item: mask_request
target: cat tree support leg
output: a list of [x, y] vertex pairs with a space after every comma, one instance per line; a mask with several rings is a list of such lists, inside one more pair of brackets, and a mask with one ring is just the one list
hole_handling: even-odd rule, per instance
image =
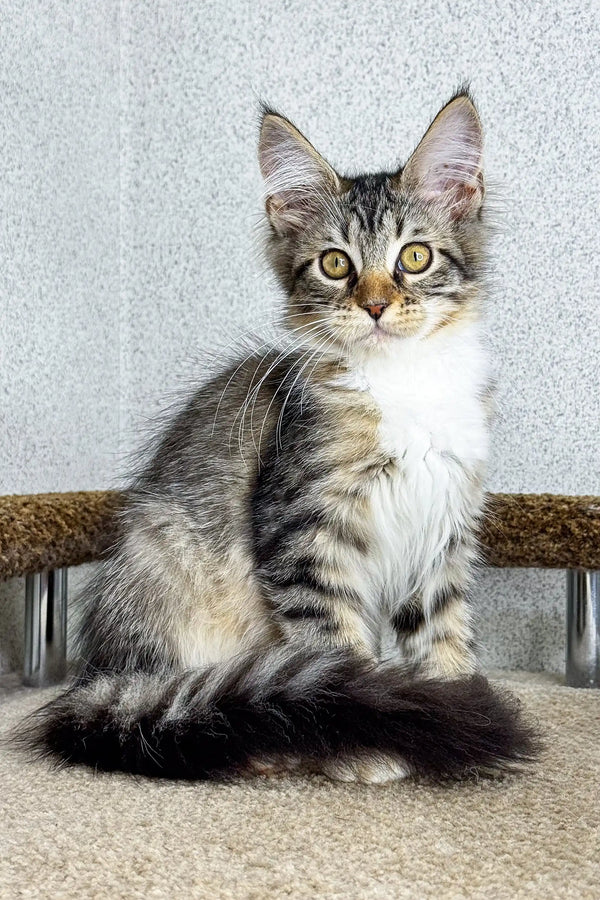
[[67, 593], [67, 567], [26, 576], [25, 643], [25, 654], [23, 682], [28, 685], [39, 687], [55, 684], [63, 680], [66, 674]]
[[600, 570], [567, 570], [567, 631], [566, 680], [567, 684], [574, 687], [600, 687]]

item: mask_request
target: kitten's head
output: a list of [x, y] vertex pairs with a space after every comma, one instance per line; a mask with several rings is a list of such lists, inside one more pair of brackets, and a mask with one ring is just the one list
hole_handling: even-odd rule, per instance
[[287, 324], [314, 342], [327, 341], [349, 350], [393, 347], [399, 339], [415, 336], [420, 339], [472, 317], [477, 307], [483, 257], [484, 231], [481, 212], [484, 194], [482, 170], [482, 132], [477, 112], [467, 93], [459, 93], [438, 114], [406, 165], [395, 172], [349, 178], [339, 175], [289, 121], [271, 110], [264, 110], [259, 143], [259, 163], [266, 182], [266, 208], [270, 226], [270, 255], [275, 269], [288, 294]]

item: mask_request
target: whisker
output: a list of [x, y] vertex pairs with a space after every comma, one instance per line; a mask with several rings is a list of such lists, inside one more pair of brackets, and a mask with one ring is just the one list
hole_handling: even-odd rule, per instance
[[[256, 449], [260, 460], [260, 449], [263, 431], [272, 405], [280, 389], [283, 385], [289, 373], [286, 374], [276, 389], [270, 402], [264, 417], [259, 436], [258, 447]], [[255, 396], [253, 403], [250, 420], [251, 433], [254, 434], [253, 425], [253, 415], [256, 398]], [[316, 337], [318, 338], [322, 332], [321, 328], [312, 331], [309, 335], [311, 339]], [[308, 347], [304, 353], [300, 357], [297, 361], [298, 365], [301, 361], [312, 348]], [[293, 371], [293, 366], [290, 371]]]
[[263, 356], [255, 370], [247, 390], [246, 397], [233, 420], [230, 431], [230, 440], [231, 440], [236, 422], [241, 416], [238, 428], [238, 442], [240, 453], [243, 460], [243, 433], [247, 411], [251, 404], [253, 409], [262, 386], [273, 370], [288, 357], [302, 346], [303, 342], [313, 329], [317, 330], [321, 328], [321, 323], [311, 323], [310, 327], [305, 334], [303, 333], [297, 341], [277, 355], [259, 381], [255, 385], [254, 380], [268, 353]]
[[[327, 336], [300, 370], [297, 375], [284, 400], [278, 419], [276, 430], [276, 438], [275, 443], [276, 449], [283, 449], [283, 445], [281, 439], [281, 430], [283, 422], [283, 418], [287, 402], [298, 380], [316, 354], [320, 353], [318, 358], [305, 381], [301, 395], [300, 411], [302, 415], [302, 398], [306, 387], [316, 368], [320, 363], [333, 341], [332, 336]], [[325, 348], [320, 352], [323, 347]]]
[[[280, 444], [280, 433], [283, 416], [286, 404], [297, 382], [305, 368], [319, 351], [323, 345], [329, 340], [325, 338], [325, 341], [321, 341], [315, 350], [311, 354], [306, 362], [300, 368], [292, 384], [287, 393], [282, 405], [279, 415], [276, 427], [276, 436], [275, 443], [276, 451]], [[259, 448], [261, 444], [262, 435], [271, 406], [275, 398], [275, 394], [268, 408], [264, 418], [263, 423], [259, 437]], [[297, 362], [300, 363], [310, 351], [308, 349]], [[283, 381], [278, 388], [283, 386]]]

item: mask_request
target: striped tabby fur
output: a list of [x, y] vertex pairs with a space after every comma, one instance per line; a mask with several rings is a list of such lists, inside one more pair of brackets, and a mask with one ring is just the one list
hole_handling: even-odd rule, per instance
[[[488, 447], [489, 372], [479, 318], [485, 256], [481, 127], [471, 99], [462, 92], [441, 110], [403, 170], [348, 179], [337, 174], [286, 119], [265, 109], [259, 148], [270, 225], [269, 254], [288, 299], [284, 313], [291, 340], [285, 351], [249, 357], [201, 388], [163, 434], [149, 463], [130, 488], [118, 544], [93, 581], [81, 636], [82, 671], [76, 683], [30, 722], [26, 740], [61, 761], [167, 777], [208, 778], [294, 769], [325, 772], [335, 778], [383, 781], [413, 773], [456, 777], [482, 769], [501, 769], [533, 755], [535, 739], [509, 698], [493, 691], [478, 671], [468, 595], [477, 548], [474, 535], [483, 503], [482, 482]], [[422, 273], [411, 273], [397, 263], [402, 248], [415, 241], [429, 248], [432, 261]], [[335, 280], [324, 272], [323, 253], [334, 248], [350, 260], [346, 276]]]

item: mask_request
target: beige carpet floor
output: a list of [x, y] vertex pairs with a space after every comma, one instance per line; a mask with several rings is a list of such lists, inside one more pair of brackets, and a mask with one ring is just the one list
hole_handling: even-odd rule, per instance
[[[320, 777], [263, 779], [227, 785], [154, 782], [79, 770], [49, 771], [45, 764], [30, 762], [13, 749], [2, 748], [0, 759], [0, 898], [226, 898], [266, 900], [273, 898], [378, 898], [476, 898], [495, 900], [522, 898], [600, 899], [600, 691], [577, 691], [562, 687], [549, 677], [522, 677], [510, 681], [546, 735], [548, 750], [530, 775], [442, 787], [406, 782], [383, 786], [333, 784]], [[17, 689], [14, 678], [5, 684], [0, 709], [3, 731], [49, 696], [49, 692]]]

